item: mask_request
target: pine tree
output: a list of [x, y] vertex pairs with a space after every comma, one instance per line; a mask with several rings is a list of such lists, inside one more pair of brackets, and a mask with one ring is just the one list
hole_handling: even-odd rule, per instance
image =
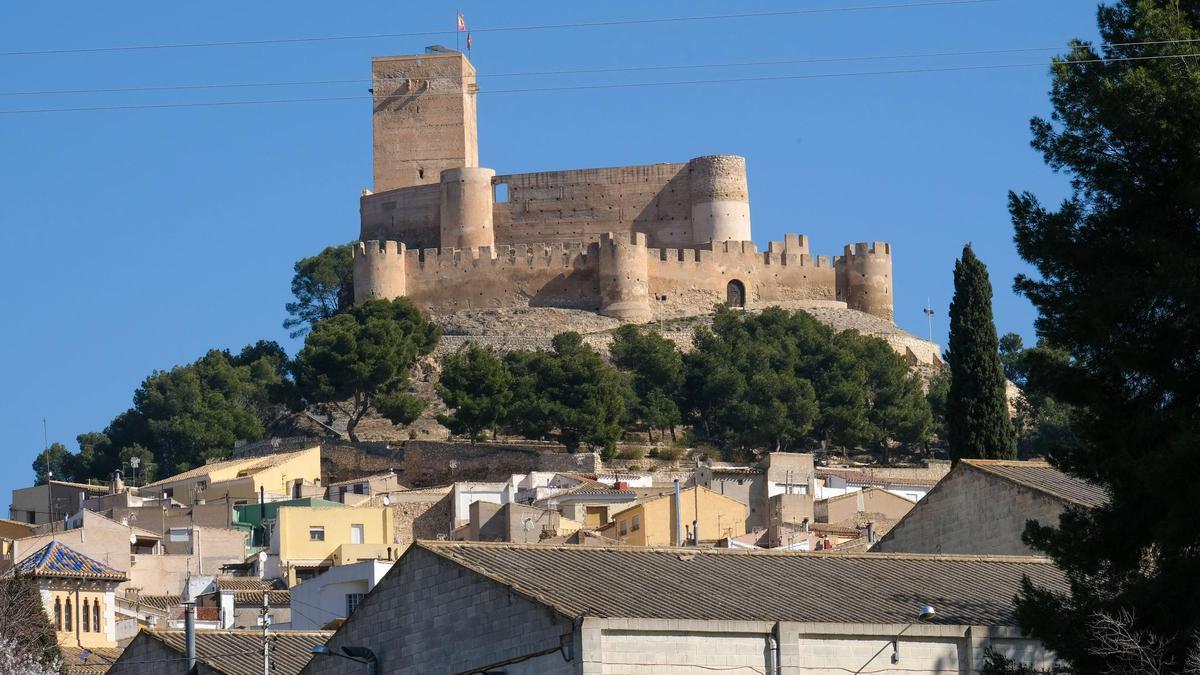
[[966, 458], [1015, 458], [1015, 438], [1006, 398], [1005, 383], [998, 350], [998, 340], [992, 313], [992, 290], [986, 267], [967, 244], [954, 269], [954, 297], [950, 307], [949, 364], [951, 375], [950, 391], [947, 403], [947, 432], [950, 455], [955, 460]]
[[1037, 334], [1066, 355], [1028, 354], [1029, 386], [1073, 407], [1072, 429], [1078, 442], [1055, 448], [1049, 458], [1058, 468], [1106, 488], [1109, 503], [1094, 509], [1068, 509], [1057, 523], [1039, 523], [1027, 529], [1025, 541], [1053, 558], [1070, 582], [1070, 593], [1053, 593], [1027, 585], [1017, 603], [1021, 625], [1081, 672], [1123, 672], [1118, 655], [1106, 652], [1095, 625], [1098, 617], [1133, 616], [1133, 634], [1164, 639], [1171, 666], [1158, 672], [1181, 672], [1200, 627], [1200, 531], [1194, 523], [1200, 500], [1194, 473], [1200, 462], [1200, 189], [1200, 10], [1198, 0], [1123, 0], [1097, 10], [1102, 47], [1078, 43], [1053, 65], [1052, 119], [1032, 121], [1033, 144], [1051, 167], [1070, 176], [1074, 193], [1056, 209], [1044, 207], [1031, 193], [1009, 195], [1018, 251], [1038, 271], [1038, 277], [1018, 277], [1017, 288], [1038, 308]]

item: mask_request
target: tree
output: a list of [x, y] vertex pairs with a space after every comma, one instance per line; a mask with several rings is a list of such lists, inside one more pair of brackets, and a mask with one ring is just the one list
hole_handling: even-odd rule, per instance
[[68, 468], [71, 455], [70, 450], [60, 443], [54, 442], [37, 456], [32, 465], [35, 475], [35, 485], [41, 485], [47, 483], [50, 477], [48, 471], [58, 480], [76, 480], [76, 478]]
[[954, 296], [950, 307], [949, 362], [951, 382], [947, 403], [947, 439], [951, 458], [956, 461], [963, 458], [1015, 458], [1015, 440], [1006, 395], [1005, 382], [998, 351], [998, 341], [992, 314], [992, 291], [986, 268], [967, 244], [954, 269]]
[[61, 657], [55, 630], [47, 615], [37, 587], [28, 577], [16, 575], [0, 579], [0, 675], [50, 675], [57, 672]]
[[505, 420], [505, 427], [529, 438], [553, 438], [573, 452], [583, 445], [611, 456], [621, 435], [630, 409], [636, 400], [630, 377], [607, 363], [573, 331], [554, 336], [552, 352], [513, 351], [505, 355], [504, 361], [511, 378], [513, 394], [511, 406]]
[[674, 427], [681, 422], [681, 415], [676, 401], [679, 397], [684, 380], [683, 359], [675, 343], [650, 330], [643, 330], [631, 323], [617, 329], [609, 349], [611, 361], [618, 367], [632, 374], [637, 401], [632, 413], [651, 430], [670, 431], [674, 439]]
[[410, 371], [418, 359], [431, 353], [440, 338], [440, 329], [423, 315], [406, 297], [393, 300], [372, 299], [316, 324], [308, 335], [292, 366], [296, 387], [308, 404], [339, 412], [346, 417], [346, 432], [351, 440], [357, 441], [356, 427], [372, 408], [395, 424], [409, 424], [419, 416], [425, 405], [424, 400], [408, 392], [410, 385]]
[[471, 343], [459, 351], [447, 354], [443, 359], [441, 374], [437, 388], [439, 396], [452, 411], [449, 415], [439, 416], [439, 422], [456, 434], [466, 434], [473, 440], [487, 430], [495, 431], [507, 415], [512, 400], [511, 377], [503, 361], [493, 349]]
[[926, 393], [926, 400], [931, 412], [933, 421], [932, 430], [933, 435], [944, 444], [946, 437], [946, 406], [949, 394], [950, 382], [949, 368], [942, 367], [930, 379]]
[[1055, 450], [1049, 460], [1061, 470], [1106, 488], [1109, 503], [1091, 510], [1068, 509], [1056, 523], [1035, 523], [1026, 530], [1026, 542], [1050, 555], [1069, 580], [1069, 593], [1057, 593], [1025, 584], [1017, 604], [1021, 625], [1081, 672], [1105, 672], [1121, 664], [1105, 654], [1087, 627], [1095, 615], [1136, 617], [1130, 629], [1167, 640], [1164, 654], [1178, 670], [1200, 625], [1200, 531], [1194, 525], [1200, 494], [1194, 487], [1194, 470], [1200, 459], [1200, 325], [1200, 257], [1193, 253], [1200, 245], [1200, 58], [1193, 56], [1200, 37], [1200, 4], [1194, 0], [1123, 0], [1097, 10], [1102, 47], [1078, 43], [1053, 65], [1052, 118], [1032, 121], [1033, 144], [1052, 168], [1070, 175], [1073, 193], [1056, 208], [1045, 207], [1030, 193], [1009, 195], [1018, 252], [1037, 270], [1037, 276], [1018, 276], [1015, 287], [1038, 309], [1037, 334], [1068, 356], [1029, 355], [1030, 386], [1075, 409], [1072, 427], [1079, 443]]
[[293, 339], [306, 335], [318, 321], [330, 318], [349, 309], [354, 304], [352, 243], [334, 247], [328, 247], [315, 256], [302, 259], [295, 263], [291, 288], [295, 301], [285, 304], [289, 317], [282, 325]]
[[1019, 334], [1009, 332], [999, 338], [998, 347], [1002, 369], [1005, 377], [1020, 387], [1024, 387], [1026, 382], [1028, 370], [1024, 360], [1025, 349], [1023, 339]]

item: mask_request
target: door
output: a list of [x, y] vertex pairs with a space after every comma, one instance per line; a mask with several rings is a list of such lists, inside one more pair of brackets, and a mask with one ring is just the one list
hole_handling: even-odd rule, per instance
[[351, 544], [364, 544], [364, 526], [361, 524], [351, 524]]

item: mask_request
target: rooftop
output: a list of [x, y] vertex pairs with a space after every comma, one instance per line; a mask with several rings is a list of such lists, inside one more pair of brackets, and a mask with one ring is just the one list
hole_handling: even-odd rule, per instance
[[[259, 629], [245, 630], [210, 630], [196, 631], [196, 660], [225, 675], [262, 675], [262, 660], [256, 656], [262, 653], [262, 635]], [[286, 631], [273, 631], [272, 668], [273, 675], [297, 675], [312, 658], [312, 647], [326, 642], [333, 633], [329, 631]], [[181, 655], [185, 654], [185, 636], [183, 630], [143, 630], [136, 639], [154, 639]]]
[[16, 574], [45, 578], [64, 578], [106, 580], [122, 582], [128, 580], [124, 573], [108, 566], [80, 553], [56, 540], [54, 540], [24, 558], [5, 573], [7, 577]]
[[1071, 503], [1088, 508], [1097, 508], [1109, 502], [1109, 496], [1103, 487], [1069, 475], [1042, 461], [963, 459], [963, 464], [1009, 481]]
[[1016, 626], [1012, 602], [1025, 574], [1040, 587], [1065, 590], [1063, 575], [1045, 558], [1013, 556], [969, 556], [865, 553], [749, 551], [712, 549], [522, 545], [492, 543], [419, 541], [413, 545], [478, 573], [564, 615], [631, 618], [872, 623], [909, 623], [920, 605], [934, 605], [938, 613], [932, 624]]
[[319, 444], [312, 447], [294, 451], [258, 456], [243, 457], [211, 462], [205, 464], [192, 469], [145, 485], [142, 489], [151, 488], [184, 480], [206, 476], [215, 471], [233, 469], [237, 469], [241, 472], [254, 472], [271, 467], [294, 458], [296, 455], [319, 448]]

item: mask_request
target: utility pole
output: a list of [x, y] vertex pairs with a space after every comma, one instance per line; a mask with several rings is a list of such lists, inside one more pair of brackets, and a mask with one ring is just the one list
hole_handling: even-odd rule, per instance
[[923, 313], [927, 316], [928, 330], [928, 341], [932, 343], [932, 316], [934, 315], [934, 311], [931, 306], [931, 300], [927, 297], [927, 306], [923, 309]]
[[[46, 469], [47, 481], [48, 519], [51, 526], [51, 531], [53, 532], [55, 521], [53, 503], [53, 492], [52, 483], [53, 475], [50, 463], [49, 452], [44, 453]], [[46, 418], [43, 419], [44, 451], [49, 449]]]
[[260, 611], [260, 622], [262, 626], [262, 675], [270, 675], [270, 641], [269, 628], [271, 621], [269, 610], [269, 590], [264, 588], [262, 592], [262, 607]]

